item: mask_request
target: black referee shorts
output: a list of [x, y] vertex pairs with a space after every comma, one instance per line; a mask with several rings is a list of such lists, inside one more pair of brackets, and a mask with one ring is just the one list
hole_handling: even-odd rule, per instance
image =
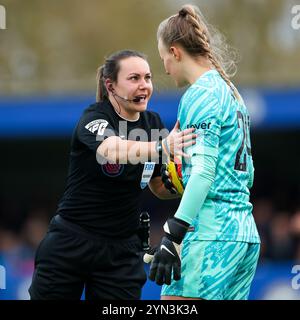
[[30, 296], [32, 300], [59, 299], [80, 300], [84, 287], [86, 300], [105, 299], [120, 299], [125, 300], [140, 299], [141, 295], [141, 290], [146, 281], [146, 275], [142, 258], [141, 247], [141, 242], [137, 234], [125, 239], [102, 239], [92, 236], [81, 228], [65, 220], [59, 216], [55, 216], [51, 222], [47, 234], [40, 244], [36, 252], [35, 263], [35, 268], [31, 286], [29, 290]]

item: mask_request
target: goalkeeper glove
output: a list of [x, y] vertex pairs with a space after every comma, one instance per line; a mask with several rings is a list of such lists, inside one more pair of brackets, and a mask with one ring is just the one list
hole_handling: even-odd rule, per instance
[[181, 170], [182, 166], [180, 160], [175, 157], [173, 162], [171, 159], [167, 164], [163, 164], [161, 168], [161, 174], [162, 180], [166, 189], [167, 189], [173, 194], [178, 194], [182, 195], [184, 191], [184, 189], [182, 181], [182, 174]]
[[165, 235], [162, 239], [161, 243], [154, 255], [154, 257], [150, 267], [149, 279], [156, 282], [159, 285], [165, 284], [169, 285], [171, 281], [172, 270], [174, 280], [180, 280], [181, 276], [181, 257], [180, 259], [181, 250], [180, 245], [189, 227], [189, 224], [182, 220], [175, 218], [171, 218], [167, 220], [164, 226]]

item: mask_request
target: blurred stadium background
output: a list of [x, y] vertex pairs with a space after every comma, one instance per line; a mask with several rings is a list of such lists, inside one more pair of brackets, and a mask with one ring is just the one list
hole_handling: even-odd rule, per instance
[[[296, 19], [292, 9], [300, 1], [284, 0], [200, 0], [196, 1], [164, 0], [143, 1], [139, 0], [86, 0], [51, 0], [0, 0], [0, 4], [6, 8], [6, 30], [0, 30], [0, 245], [0, 264], [6, 268], [5, 290], [0, 288], [0, 299], [28, 299], [27, 289], [31, 279], [35, 249], [46, 231], [49, 220], [54, 215], [58, 201], [63, 191], [67, 173], [70, 136], [81, 111], [94, 100], [96, 68], [102, 64], [104, 57], [117, 50], [129, 48], [147, 53], [154, 76], [155, 93], [148, 108], [160, 113], [167, 126], [171, 129], [176, 117], [176, 109], [180, 94], [165, 74], [156, 49], [156, 29], [160, 21], [174, 12], [185, 2], [197, 4], [211, 23], [223, 32], [233, 46], [239, 51], [240, 61], [234, 82], [241, 89], [252, 116], [252, 146], [256, 172], [252, 198], [254, 205], [254, 214], [262, 240], [260, 262], [250, 295], [250, 299], [300, 299], [300, 286], [293, 286], [292, 266], [300, 264], [300, 45], [300, 29], [292, 21]], [[161, 227], [165, 219], [176, 210], [177, 201], [163, 202], [155, 199], [149, 192], [145, 192], [142, 205], [151, 215], [151, 242], [156, 245], [161, 235]], [[148, 281], [143, 292], [143, 299], [159, 299], [159, 288]]]

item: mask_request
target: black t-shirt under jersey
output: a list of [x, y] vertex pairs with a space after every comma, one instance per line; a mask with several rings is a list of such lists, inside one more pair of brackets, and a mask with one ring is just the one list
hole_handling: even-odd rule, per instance
[[[69, 169], [66, 188], [58, 207], [57, 213], [67, 220], [72, 222], [97, 235], [105, 237], [127, 237], [137, 230], [139, 222], [140, 195], [142, 191], [141, 180], [144, 164], [133, 165], [129, 164], [107, 164], [100, 165], [96, 159], [96, 150], [106, 136], [115, 135], [125, 139], [136, 140], [130, 138], [130, 132], [135, 129], [142, 129], [146, 131], [147, 137], [139, 139], [149, 141], [159, 139], [151, 135], [151, 129], [163, 129], [164, 125], [157, 113], [146, 111], [141, 113], [138, 121], [126, 121], [117, 115], [109, 101], [93, 104], [84, 111], [73, 133], [71, 147]], [[159, 168], [156, 164], [152, 177], [159, 176]]]

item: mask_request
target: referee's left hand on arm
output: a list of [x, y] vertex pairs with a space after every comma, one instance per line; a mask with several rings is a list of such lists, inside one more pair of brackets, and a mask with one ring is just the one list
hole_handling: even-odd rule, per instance
[[186, 148], [196, 143], [196, 140], [197, 134], [193, 133], [195, 130], [195, 128], [191, 128], [180, 131], [180, 124], [178, 120], [177, 120], [175, 125], [168, 136], [163, 140], [163, 149], [167, 156], [171, 158], [174, 158], [174, 156], [181, 156], [185, 158], [189, 158], [190, 156], [186, 153], [184, 152], [184, 148]]

